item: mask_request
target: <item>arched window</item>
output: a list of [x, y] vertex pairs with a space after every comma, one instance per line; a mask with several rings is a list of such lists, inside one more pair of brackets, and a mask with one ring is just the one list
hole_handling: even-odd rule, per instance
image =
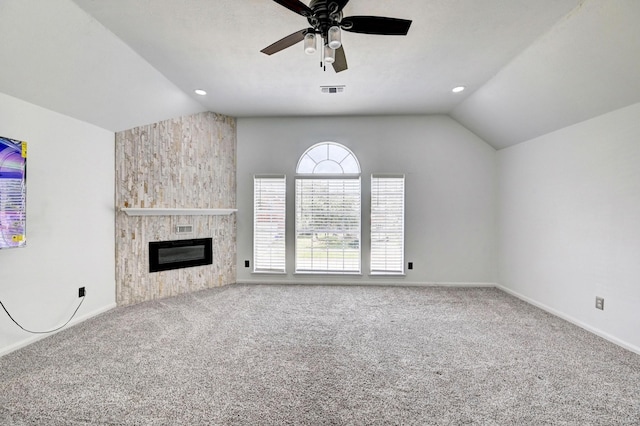
[[296, 171], [299, 175], [304, 174], [319, 174], [317, 175], [327, 174], [331, 175], [338, 174], [361, 174], [360, 166], [354, 154], [344, 146], [333, 142], [324, 142], [315, 145], [307, 150], [301, 157], [298, 163]]
[[296, 273], [360, 273], [361, 267], [361, 192], [360, 167], [357, 158], [349, 149], [335, 142], [323, 142], [310, 147], [301, 157], [297, 165], [296, 192]]

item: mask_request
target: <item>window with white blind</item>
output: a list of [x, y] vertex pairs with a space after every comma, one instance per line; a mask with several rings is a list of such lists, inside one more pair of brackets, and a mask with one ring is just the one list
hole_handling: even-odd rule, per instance
[[404, 274], [404, 201], [405, 193], [404, 188], [405, 178], [401, 175], [394, 176], [384, 175], [372, 175], [371, 182], [371, 274]]
[[296, 273], [361, 273], [361, 193], [360, 168], [356, 158], [345, 146], [331, 142], [325, 142], [311, 147], [301, 158], [297, 166], [296, 193]]
[[254, 272], [266, 272], [285, 273], [286, 249], [285, 233], [286, 225], [286, 183], [285, 176], [254, 176], [254, 253], [253, 257], [254, 267]]

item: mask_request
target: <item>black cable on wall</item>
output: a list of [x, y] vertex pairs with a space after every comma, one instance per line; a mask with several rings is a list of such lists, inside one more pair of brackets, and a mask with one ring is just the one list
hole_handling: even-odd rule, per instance
[[0, 299], [0, 305], [11, 320], [21, 329], [26, 332], [33, 334], [47, 334], [52, 333], [59, 330], [63, 328], [74, 318], [76, 314], [83, 302], [86, 296], [82, 296], [80, 302], [75, 310], [69, 319], [61, 326], [51, 330], [45, 331], [34, 331], [27, 329], [20, 324], [14, 319]]

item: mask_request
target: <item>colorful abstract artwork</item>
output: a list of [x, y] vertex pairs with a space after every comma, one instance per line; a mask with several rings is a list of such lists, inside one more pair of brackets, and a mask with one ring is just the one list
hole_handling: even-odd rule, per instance
[[27, 147], [26, 142], [0, 137], [0, 248], [20, 247], [26, 245], [26, 169]]

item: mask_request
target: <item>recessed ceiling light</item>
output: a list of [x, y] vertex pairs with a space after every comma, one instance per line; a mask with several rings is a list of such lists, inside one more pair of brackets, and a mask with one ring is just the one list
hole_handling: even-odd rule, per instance
[[203, 96], [204, 96], [208, 93], [204, 90], [200, 89], [197, 89], [193, 91], [198, 95]]
[[453, 94], [454, 93], [459, 93], [465, 90], [465, 87], [463, 86], [458, 86], [452, 89]]

